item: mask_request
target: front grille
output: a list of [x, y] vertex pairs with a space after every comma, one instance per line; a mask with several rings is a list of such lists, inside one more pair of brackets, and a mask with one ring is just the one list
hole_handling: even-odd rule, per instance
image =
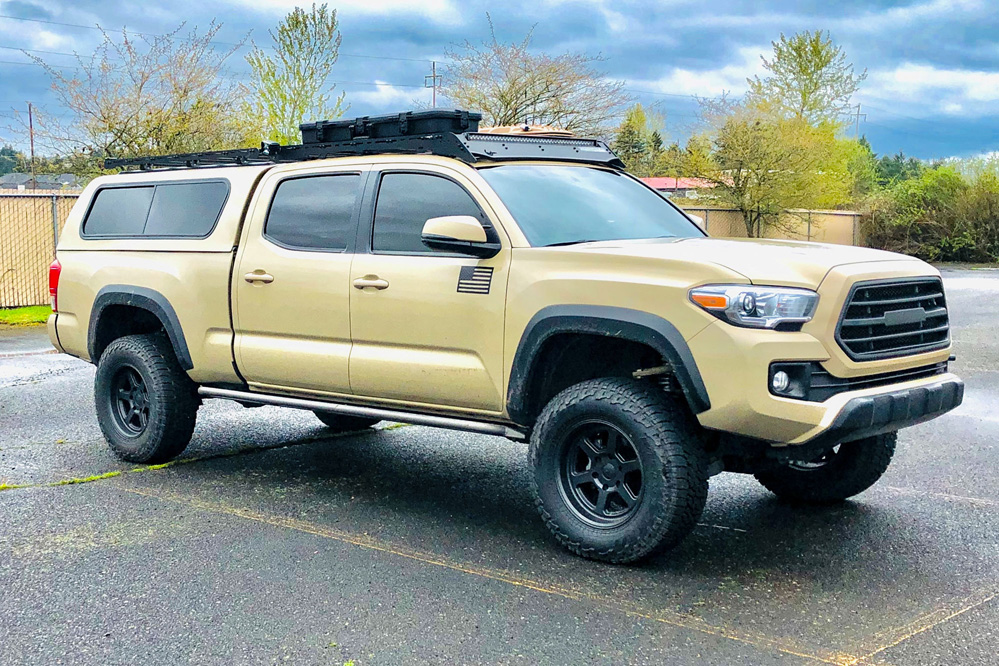
[[912, 278], [900, 280], [860, 282], [854, 285], [847, 300], [836, 333], [837, 342], [853, 360], [865, 361], [917, 354], [946, 347], [949, 343], [949, 319], [941, 280], [937, 278]]

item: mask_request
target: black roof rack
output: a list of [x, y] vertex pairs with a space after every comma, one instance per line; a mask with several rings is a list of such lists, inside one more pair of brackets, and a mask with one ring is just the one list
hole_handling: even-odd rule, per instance
[[302, 124], [303, 143], [298, 145], [282, 145], [263, 142], [260, 148], [240, 149], [132, 158], [109, 158], [104, 160], [104, 168], [188, 168], [214, 166], [267, 164], [302, 161], [337, 157], [388, 154], [429, 154], [453, 158], [469, 163], [485, 160], [553, 160], [583, 162], [623, 168], [623, 164], [604, 142], [594, 139], [482, 133], [477, 132], [480, 114], [463, 111], [442, 111], [435, 110], [337, 121], [323, 121]]

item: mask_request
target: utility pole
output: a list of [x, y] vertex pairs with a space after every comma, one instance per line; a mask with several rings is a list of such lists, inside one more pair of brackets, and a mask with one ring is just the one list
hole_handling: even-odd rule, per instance
[[867, 113], [861, 114], [861, 105], [859, 102], [856, 106], [856, 114], [850, 114], [855, 116], [855, 139], [859, 140], [859, 123], [862, 116], [865, 122], [867, 118]]
[[32, 185], [32, 189], [37, 189], [37, 184], [35, 170], [34, 132], [33, 127], [33, 106], [31, 102], [28, 102], [29, 129], [30, 145], [30, 169]]
[[436, 74], [436, 61], [432, 61], [432, 67], [431, 74], [425, 76], [425, 88], [433, 88], [432, 99], [432, 107], [436, 109], [436, 102], [437, 90], [440, 85], [442, 80], [442, 76]]

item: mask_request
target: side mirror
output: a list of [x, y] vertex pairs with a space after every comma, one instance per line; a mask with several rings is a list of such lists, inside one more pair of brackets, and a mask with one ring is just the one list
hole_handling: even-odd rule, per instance
[[686, 213], [687, 217], [699, 227], [702, 231], [706, 229], [705, 228], [704, 219], [700, 216], [689, 213]]
[[444, 216], [427, 219], [422, 231], [422, 242], [432, 249], [471, 255], [482, 258], [488, 258], [496, 255], [502, 247], [498, 242], [490, 242], [486, 231], [478, 220], [471, 216]]

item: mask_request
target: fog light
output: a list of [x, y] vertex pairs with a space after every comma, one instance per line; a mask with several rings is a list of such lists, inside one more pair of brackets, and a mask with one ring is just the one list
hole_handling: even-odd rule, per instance
[[772, 388], [777, 392], [783, 393], [790, 387], [790, 377], [785, 371], [779, 371], [774, 373], [772, 380]]

